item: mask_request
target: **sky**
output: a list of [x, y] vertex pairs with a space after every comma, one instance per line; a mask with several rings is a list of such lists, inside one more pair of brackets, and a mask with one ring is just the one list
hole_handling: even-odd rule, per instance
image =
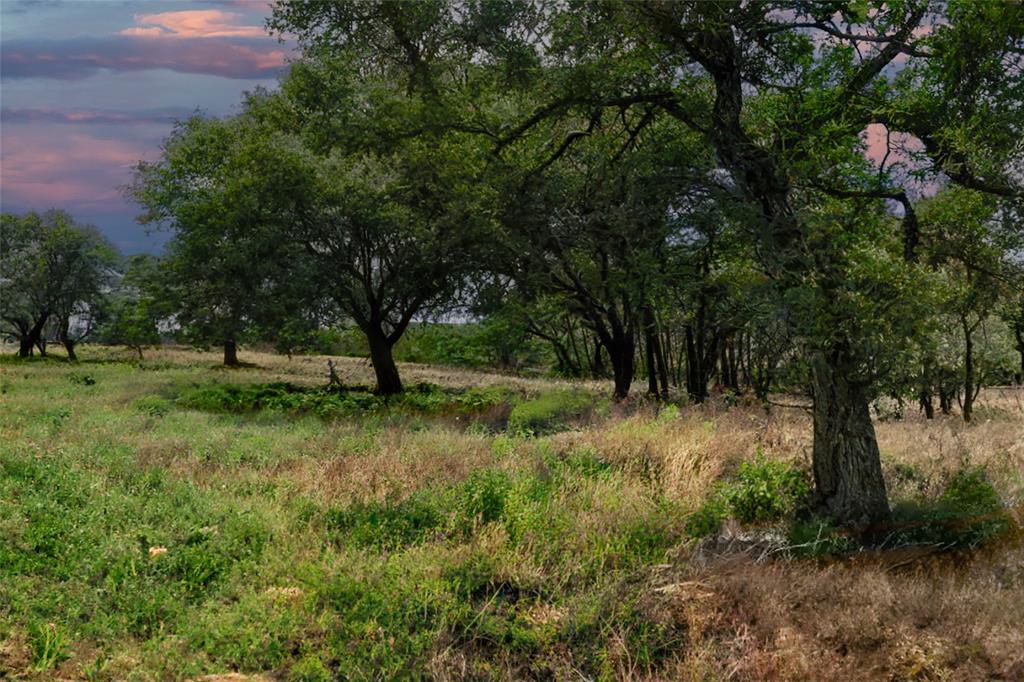
[[270, 12], [268, 0], [0, 0], [0, 206], [4, 212], [44, 211], [50, 208], [66, 209], [80, 222], [96, 224], [125, 254], [159, 251], [168, 234], [149, 232], [134, 221], [141, 209], [123, 196], [121, 188], [130, 181], [134, 163], [159, 158], [161, 141], [171, 132], [173, 123], [198, 111], [217, 117], [237, 109], [244, 93], [259, 87], [274, 88], [293, 53], [292, 46], [266, 34], [263, 23]]

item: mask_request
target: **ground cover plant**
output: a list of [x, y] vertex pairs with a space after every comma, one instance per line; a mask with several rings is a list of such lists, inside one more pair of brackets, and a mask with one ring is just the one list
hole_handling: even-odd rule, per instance
[[[78, 348], [81, 362], [3, 360], [0, 454], [0, 670], [16, 679], [192, 679], [236, 673], [236, 679], [749, 679], [847, 676], [852, 679], [1015, 678], [1024, 667], [1024, 555], [1015, 534], [1024, 490], [1024, 415], [1003, 392], [982, 393], [976, 423], [915, 418], [877, 423], [885, 474], [896, 512], [891, 535], [871, 549], [806, 514], [808, 430], [803, 410], [734, 406], [721, 399], [701, 406], [603, 405], [602, 393], [581, 385], [412, 365], [401, 368], [411, 381], [401, 401], [352, 390], [368, 402], [349, 409], [319, 411], [310, 405], [345, 394], [325, 388], [325, 359], [242, 353], [245, 369], [217, 370], [217, 355], [183, 350], [152, 351], [141, 364], [131, 352], [88, 345]], [[336, 366], [346, 386], [364, 386], [372, 375], [363, 361], [342, 359]], [[474, 423], [458, 418], [501, 404], [507, 419]], [[525, 405], [527, 414], [556, 414], [529, 430], [510, 417]]]

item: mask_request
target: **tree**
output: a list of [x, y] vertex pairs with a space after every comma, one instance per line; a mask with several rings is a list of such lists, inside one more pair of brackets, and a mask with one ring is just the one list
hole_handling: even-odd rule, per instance
[[[1018, 4], [949, 3], [933, 8], [928, 3], [652, 2], [632, 3], [488, 5], [457, 12], [444, 3], [424, 4], [406, 15], [393, 3], [278, 3], [271, 26], [296, 33], [308, 52], [356, 53], [402, 77], [405, 84], [437, 93], [426, 122], [456, 129], [476, 129], [500, 151], [528, 134], [549, 133], [553, 159], [582, 137], [547, 121], [589, 121], [597, 109], [649, 109], [699, 134], [714, 151], [727, 183], [748, 209], [744, 224], [761, 266], [789, 310], [811, 371], [814, 401], [813, 465], [819, 509], [843, 524], [864, 530], [888, 517], [889, 509], [869, 405], [880, 384], [873, 363], [889, 366], [916, 329], [904, 316], [917, 313], [924, 274], [914, 263], [915, 215], [907, 209], [899, 226], [885, 215], [885, 200], [908, 206], [905, 177], [886, 166], [875, 170], [864, 163], [860, 134], [873, 123], [918, 137], [924, 147], [923, 172], [940, 173], [959, 184], [995, 194], [1020, 195], [1007, 169], [1020, 156], [1023, 11]], [[941, 14], [924, 37], [919, 30], [933, 10]], [[516, 87], [533, 95], [517, 99], [506, 91]], [[423, 127], [407, 121], [406, 135]], [[470, 76], [462, 80], [444, 78], [452, 72]], [[897, 78], [893, 74], [898, 59], [904, 62]]]
[[143, 360], [143, 351], [146, 346], [159, 344], [161, 340], [159, 328], [173, 317], [176, 305], [167, 298], [166, 272], [162, 269], [163, 263], [158, 257], [146, 254], [131, 257], [118, 287], [111, 293], [104, 321], [98, 331], [98, 336], [104, 344], [123, 344], [137, 353], [139, 360]]
[[1017, 384], [1024, 385], [1024, 292], [1024, 279], [1017, 277], [1016, 281], [1018, 293], [1004, 302], [1000, 314], [1011, 330], [1014, 340], [1014, 347], [1019, 356], [1019, 363], [1015, 372], [1015, 380]]
[[388, 155], [366, 153], [344, 156], [338, 153], [318, 158], [310, 154], [301, 161], [316, 169], [316, 187], [313, 191], [313, 203], [298, 208], [296, 216], [300, 233], [316, 271], [321, 274], [324, 290], [343, 313], [352, 319], [367, 338], [379, 394], [390, 395], [403, 390], [392, 350], [415, 317], [450, 305], [465, 277], [475, 268], [473, 252], [487, 214], [479, 205], [476, 189], [464, 183], [472, 175], [473, 151], [450, 140], [419, 141]]
[[222, 345], [225, 366], [238, 366], [237, 345], [244, 339], [254, 337], [258, 330], [273, 330], [316, 308], [316, 291], [304, 277], [306, 271], [296, 265], [302, 258], [300, 243], [286, 236], [288, 226], [281, 223], [279, 205], [294, 188], [277, 163], [275, 133], [253, 117], [244, 115], [220, 120], [195, 116], [178, 125], [164, 144], [162, 158], [157, 162], [139, 164], [129, 195], [146, 209], [139, 221], [169, 228], [173, 232], [165, 262], [170, 297], [178, 303], [175, 320], [189, 340], [202, 345], [213, 343]]
[[[942, 269], [947, 279], [945, 309], [954, 319], [961, 333], [962, 351], [961, 411], [965, 421], [971, 421], [974, 402], [985, 381], [984, 368], [978, 368], [976, 350], [977, 334], [995, 317], [1000, 305], [1012, 307], [1012, 295], [1020, 266], [1013, 257], [1022, 244], [1022, 239], [1003, 217], [1006, 211], [992, 196], [959, 187], [948, 187], [923, 203], [920, 210], [921, 229], [929, 264]], [[1013, 318], [1011, 314], [1008, 319], [1012, 326]]]
[[[76, 224], [70, 215], [62, 211], [50, 211], [40, 216], [32, 212], [21, 216], [3, 214], [0, 242], [0, 317], [6, 331], [19, 339], [19, 357], [29, 357], [36, 346], [45, 355], [44, 331], [48, 322], [56, 321], [58, 338], [64, 345], [71, 360], [75, 360], [74, 343], [92, 330], [104, 288], [108, 286], [117, 253], [93, 226]], [[84, 328], [74, 329], [80, 323]]]

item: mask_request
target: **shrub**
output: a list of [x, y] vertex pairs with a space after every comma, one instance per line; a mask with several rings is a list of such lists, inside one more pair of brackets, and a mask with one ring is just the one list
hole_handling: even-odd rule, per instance
[[989, 482], [985, 471], [979, 467], [958, 471], [947, 484], [939, 498], [932, 500], [917, 500], [901, 503], [895, 506], [893, 515], [897, 528], [886, 541], [897, 544], [937, 544], [949, 549], [975, 546], [1004, 535], [1012, 529], [1014, 522], [1004, 509], [998, 494]]
[[795, 511], [796, 507], [808, 497], [810, 489], [805, 473], [785, 463], [769, 461], [759, 454], [753, 461], [741, 463], [735, 482], [725, 489], [726, 499], [735, 518], [744, 523], [755, 523], [775, 520]]
[[702, 537], [716, 532], [724, 519], [731, 517], [745, 524], [762, 523], [779, 520], [793, 514], [808, 498], [810, 489], [806, 473], [785, 463], [766, 460], [760, 452], [755, 459], [741, 464], [735, 477], [730, 481], [718, 484], [710, 499], [687, 520], [686, 530], [691, 536]]
[[718, 531], [723, 521], [729, 517], [729, 507], [723, 496], [715, 494], [696, 511], [688, 517], [685, 527], [687, 534], [699, 538], [711, 535]]
[[537, 435], [554, 432], [566, 428], [572, 421], [580, 419], [593, 410], [595, 401], [587, 392], [576, 390], [557, 390], [543, 393], [534, 399], [523, 402], [514, 407], [509, 417], [508, 429], [514, 433], [525, 433]]

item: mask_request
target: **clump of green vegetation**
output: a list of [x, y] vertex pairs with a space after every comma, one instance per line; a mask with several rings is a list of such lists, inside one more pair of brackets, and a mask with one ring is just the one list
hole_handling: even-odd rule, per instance
[[28, 628], [28, 634], [31, 652], [32, 667], [39, 672], [51, 669], [67, 658], [67, 641], [61, 629], [56, 623], [49, 622], [47, 623], [31, 623]]
[[388, 398], [376, 395], [366, 389], [336, 390], [320, 387], [306, 387], [284, 382], [242, 385], [224, 383], [188, 388], [178, 397], [177, 404], [188, 408], [212, 412], [254, 412], [262, 410], [313, 414], [327, 419], [399, 409], [414, 413], [433, 414], [449, 412], [472, 412], [513, 400], [515, 394], [509, 389], [495, 386], [470, 388], [465, 390], [446, 389], [432, 384], [419, 383], [399, 395]]
[[467, 537], [483, 525], [502, 520], [506, 499], [515, 484], [511, 476], [496, 470], [479, 470], [460, 483], [437, 490], [420, 490], [400, 502], [375, 501], [353, 505], [346, 509], [331, 509], [326, 513], [325, 523], [340, 543], [386, 550], [392, 550], [432, 539]]
[[76, 373], [68, 374], [68, 380], [75, 384], [85, 386], [93, 386], [96, 382], [95, 378], [93, 375], [86, 373]]
[[509, 417], [508, 427], [511, 432], [538, 435], [555, 432], [567, 428], [572, 422], [580, 420], [595, 409], [595, 400], [590, 394], [579, 390], [556, 390], [543, 393], [533, 399], [520, 403], [514, 407]]
[[326, 513], [325, 524], [335, 539], [342, 544], [386, 550], [395, 549], [420, 542], [441, 529], [445, 519], [432, 495], [416, 494], [400, 502], [374, 502], [356, 504], [346, 509], [331, 509]]
[[715, 533], [726, 518], [733, 518], [744, 524], [755, 524], [777, 521], [793, 514], [804, 504], [810, 493], [807, 473], [786, 463], [768, 460], [759, 453], [757, 457], [740, 465], [736, 474], [731, 480], [718, 484], [710, 499], [687, 520], [687, 532], [694, 537], [702, 537]]
[[132, 405], [135, 410], [151, 416], [163, 416], [169, 413], [174, 407], [174, 403], [168, 399], [153, 395], [141, 397], [134, 401]]
[[368, 392], [340, 392], [317, 388], [306, 388], [283, 382], [264, 384], [240, 385], [226, 383], [195, 387], [185, 390], [176, 401], [181, 406], [209, 412], [251, 412], [266, 410], [313, 413], [322, 416], [353, 414], [374, 409], [380, 400]]
[[1005, 510], [998, 494], [989, 481], [983, 468], [969, 468], [957, 471], [946, 485], [941, 495], [934, 500], [920, 499], [901, 503], [894, 506], [893, 513], [896, 529], [885, 542], [896, 544], [936, 544], [948, 549], [975, 547], [1005, 535], [1015, 527], [1014, 521]]

